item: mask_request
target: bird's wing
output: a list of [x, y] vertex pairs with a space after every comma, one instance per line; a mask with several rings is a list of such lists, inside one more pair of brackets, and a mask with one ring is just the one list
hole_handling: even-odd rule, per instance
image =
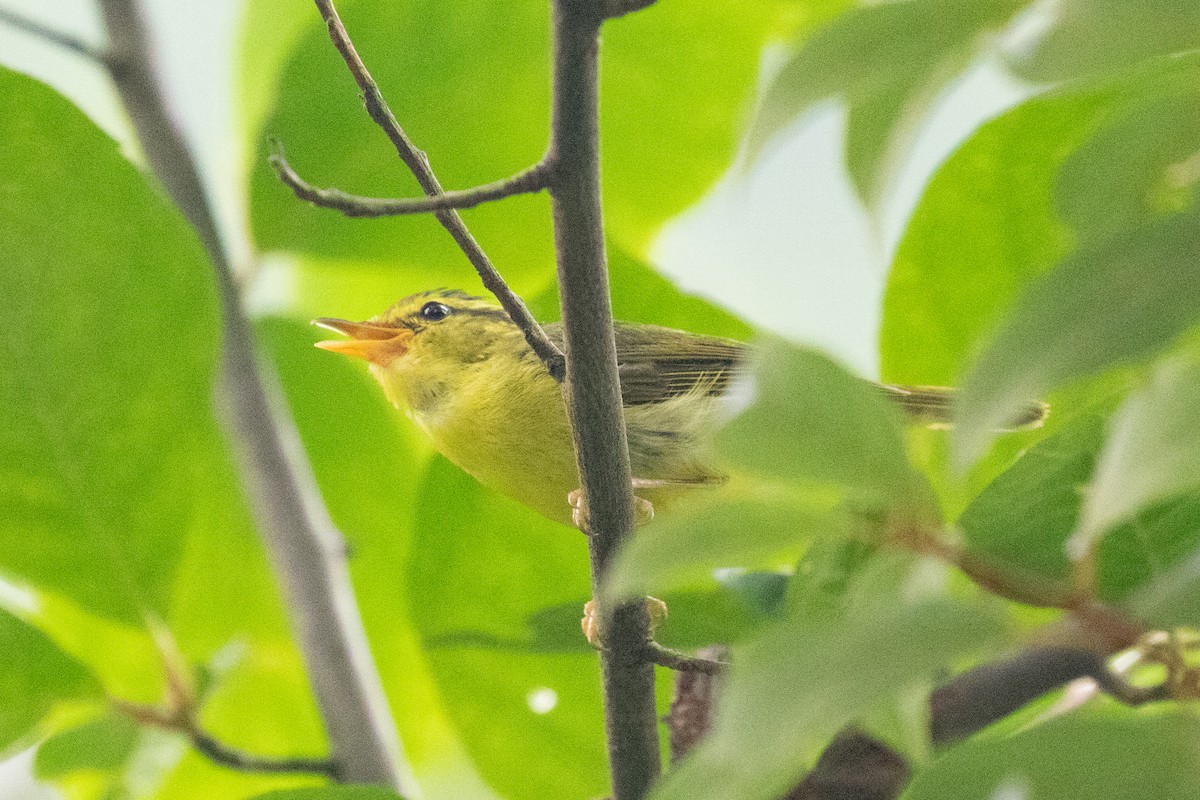
[[[628, 406], [658, 403], [683, 394], [699, 391], [714, 395], [722, 394], [745, 363], [746, 345], [732, 340], [706, 336], [652, 325], [618, 322], [614, 325], [623, 403]], [[555, 323], [545, 326], [546, 333], [558, 344], [562, 344], [562, 327]]]

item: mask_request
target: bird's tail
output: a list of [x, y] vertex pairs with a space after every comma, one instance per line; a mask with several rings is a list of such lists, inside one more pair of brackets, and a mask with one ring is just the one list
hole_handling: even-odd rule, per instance
[[[888, 384], [877, 384], [878, 388], [904, 411], [912, 423], [937, 428], [946, 428], [952, 426], [952, 416], [957, 390], [951, 388], [927, 386], [907, 386]], [[1007, 431], [1022, 430], [1040, 427], [1049, 413], [1049, 406], [1042, 402], [1030, 402], [1017, 411], [1002, 429]]]

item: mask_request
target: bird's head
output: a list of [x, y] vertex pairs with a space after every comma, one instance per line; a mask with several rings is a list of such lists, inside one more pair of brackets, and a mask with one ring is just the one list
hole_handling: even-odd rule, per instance
[[502, 308], [493, 302], [458, 291], [441, 289], [411, 295], [397, 302], [386, 311], [364, 322], [327, 318], [314, 319], [314, 324], [344, 335], [349, 338], [317, 342], [316, 347], [369, 361], [372, 372], [393, 402], [404, 398], [411, 407], [419, 407], [424, 396], [456, 384], [470, 365], [480, 363], [499, 353], [519, 354], [524, 342], [519, 331]]

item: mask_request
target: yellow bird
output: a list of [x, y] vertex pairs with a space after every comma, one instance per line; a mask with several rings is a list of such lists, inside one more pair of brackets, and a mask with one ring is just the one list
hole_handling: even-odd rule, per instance
[[[573, 524], [571, 496], [580, 484], [562, 389], [527, 344], [521, 331], [495, 302], [452, 290], [436, 290], [408, 296], [366, 323], [324, 318], [313, 322], [349, 338], [316, 343], [323, 349], [365, 359], [393, 405], [404, 408], [446, 457], [480, 481], [563, 523]], [[712, 467], [709, 446], [718, 427], [735, 412], [729, 389], [747, 361], [747, 345], [740, 342], [649, 325], [617, 322], [615, 334], [631, 465], [638, 496], [659, 508], [698, 486], [719, 484], [725, 477]], [[948, 423], [952, 390], [932, 387], [877, 386], [920, 422]], [[1045, 411], [1041, 406], [1028, 410], [1015, 425], [1037, 424]], [[545, 332], [562, 347], [562, 326], [550, 323]]]

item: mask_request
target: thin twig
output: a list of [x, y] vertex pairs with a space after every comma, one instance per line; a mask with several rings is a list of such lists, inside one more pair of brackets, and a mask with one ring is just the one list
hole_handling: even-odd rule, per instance
[[1147, 631], [1145, 626], [1095, 599], [1091, 591], [1080, 592], [1070, 583], [1043, 575], [1026, 571], [1012, 565], [1000, 565], [942, 536], [939, 531], [916, 525], [898, 525], [889, 532], [889, 543], [916, 553], [933, 557], [963, 572], [972, 582], [991, 593], [1011, 601], [1042, 608], [1055, 608], [1070, 612], [1075, 620], [1105, 640], [1105, 647], [1113, 651], [1131, 646]]
[[276, 774], [285, 773], [309, 773], [320, 774], [336, 780], [338, 776], [337, 766], [332, 759], [311, 757], [286, 757], [274, 758], [250, 754], [226, 745], [202, 730], [189, 731], [189, 738], [195, 749], [215, 763], [243, 772]]
[[93, 45], [73, 35], [55, 29], [6, 9], [0, 8], [0, 22], [13, 28], [30, 34], [40, 39], [61, 47], [107, 67], [108, 54], [104, 49]]
[[319, 207], [338, 211], [348, 217], [372, 218], [430, 213], [450, 209], [469, 209], [484, 203], [519, 195], [539, 192], [547, 187], [546, 165], [542, 162], [508, 178], [464, 190], [451, 191], [421, 198], [381, 198], [352, 195], [335, 188], [318, 188], [303, 180], [286, 159], [280, 149], [267, 159], [281, 181], [294, 191], [297, 197]]
[[650, 640], [645, 645], [647, 659], [660, 666], [680, 672], [695, 672], [710, 675], [721, 675], [730, 665], [725, 661], [690, 656]]
[[195, 709], [189, 706], [165, 707], [136, 703], [114, 698], [110, 701], [114, 708], [140, 724], [180, 734], [187, 737], [197, 751], [215, 763], [242, 772], [279, 774], [288, 773], [309, 773], [320, 774], [336, 780], [339, 776], [337, 764], [331, 759], [316, 757], [268, 757], [251, 754], [225, 744], [201, 728], [196, 720]]
[[[427, 155], [410, 141], [383, 98], [375, 82], [357, 52], [331, 0], [315, 0], [334, 45], [340, 53], [362, 94], [368, 113], [389, 138], [399, 155], [428, 196], [445, 194], [430, 166]], [[476, 270], [483, 284], [497, 299], [513, 321], [522, 331], [527, 342], [556, 380], [562, 380], [565, 368], [564, 355], [549, 338], [520, 298], [511, 290], [467, 228], [458, 213], [451, 208], [434, 212], [437, 219], [450, 234]], [[554, 159], [547, 157], [540, 164], [548, 176], [555, 171]]]
[[[567, 361], [567, 397], [581, 486], [586, 504], [593, 597], [602, 598], [601, 585], [618, 546], [634, 532], [632, 481], [620, 390], [603, 231], [599, 166], [598, 71], [599, 31], [604, 16], [600, 1], [553, 0], [553, 89], [550, 156], [555, 164], [550, 189]], [[601, 667], [613, 800], [639, 800], [646, 796], [661, 771], [654, 687], [654, 665], [646, 659], [644, 643], [650, 638], [645, 600], [638, 599], [610, 609], [601, 604]]]
[[195, 230], [212, 263], [222, 312], [223, 354], [220, 393], [240, 457], [242, 478], [287, 600], [286, 607], [297, 635], [341, 780], [400, 788], [402, 763], [398, 737], [371, 654], [347, 570], [342, 539], [329, 518], [295, 430], [270, 375], [262, 372], [250, 325], [244, 313], [231, 262], [220, 235], [193, 157], [172, 121], [152, 71], [148, 40], [136, 0], [99, 0], [110, 42], [109, 69], [149, 164], [171, 198]]

